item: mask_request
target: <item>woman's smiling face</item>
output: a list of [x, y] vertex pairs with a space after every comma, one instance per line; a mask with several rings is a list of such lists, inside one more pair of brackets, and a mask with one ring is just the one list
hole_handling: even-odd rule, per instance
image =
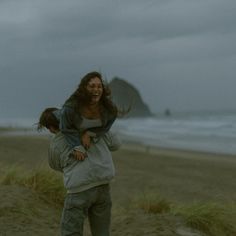
[[86, 87], [87, 90], [90, 96], [90, 102], [91, 104], [95, 104], [99, 102], [103, 92], [103, 86], [101, 80], [97, 77], [93, 77], [95, 78], [90, 79]]

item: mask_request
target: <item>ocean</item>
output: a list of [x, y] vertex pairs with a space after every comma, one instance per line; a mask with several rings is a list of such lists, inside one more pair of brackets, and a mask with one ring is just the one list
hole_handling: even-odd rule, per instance
[[201, 112], [197, 113], [180, 113], [169, 116], [160, 115], [152, 118], [136, 119], [130, 119], [120, 120], [115, 123], [114, 128], [128, 140], [133, 140], [148, 146], [154, 146], [158, 147], [179, 149], [209, 152], [213, 153], [236, 154], [236, 112]]
[[[133, 141], [149, 146], [190, 150], [202, 151], [214, 153], [236, 154], [236, 112], [204, 112], [194, 113], [177, 113], [169, 116], [157, 115], [155, 117], [145, 118], [135, 118], [121, 119], [117, 120], [113, 126], [113, 130], [116, 130], [120, 135], [124, 143], [126, 140]], [[37, 119], [23, 118], [21, 119], [0, 119], [0, 126], [3, 127], [24, 128], [28, 128], [36, 132], [36, 127]]]

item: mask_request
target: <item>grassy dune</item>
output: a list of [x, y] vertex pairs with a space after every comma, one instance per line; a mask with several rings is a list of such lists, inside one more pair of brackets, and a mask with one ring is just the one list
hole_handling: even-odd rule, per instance
[[[124, 145], [122, 149], [113, 154], [117, 172], [116, 179], [112, 182], [112, 195], [113, 201], [112, 236], [136, 235], [187, 236], [232, 236], [236, 235], [236, 195], [235, 191], [236, 163], [236, 157], [231, 156], [217, 155], [170, 150], [151, 150], [147, 152], [145, 148], [136, 150], [130, 146]], [[0, 189], [1, 193], [0, 198], [0, 235], [59, 235], [59, 224], [61, 211], [65, 194], [61, 174], [50, 170], [47, 164], [47, 156], [48, 138], [42, 137], [0, 137]], [[85, 235], [89, 236], [88, 223], [86, 223]]]

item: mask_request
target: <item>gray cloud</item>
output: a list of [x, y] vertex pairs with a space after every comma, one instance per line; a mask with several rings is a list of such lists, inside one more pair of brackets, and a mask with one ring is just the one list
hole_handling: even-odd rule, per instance
[[[137, 87], [153, 111], [162, 111], [167, 107], [178, 110], [229, 109], [235, 109], [234, 100], [236, 95], [233, 90], [236, 85], [234, 78], [235, 74], [236, 49], [234, 45], [236, 39], [235, 18], [236, 2], [232, 0], [188, 0], [171, 0], [151, 1], [131, 0], [127, 1], [115, 0], [61, 1], [11, 0], [0, 2], [0, 69], [1, 73], [0, 88], [0, 104], [2, 116], [37, 116], [44, 107], [62, 104], [64, 100], [75, 88], [84, 74], [91, 70], [99, 70], [109, 79], [116, 75], [126, 79]], [[226, 91], [226, 96], [218, 96]]]

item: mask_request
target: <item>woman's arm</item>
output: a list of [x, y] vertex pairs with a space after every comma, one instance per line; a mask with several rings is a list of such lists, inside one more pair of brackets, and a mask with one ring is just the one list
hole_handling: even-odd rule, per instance
[[64, 106], [61, 111], [60, 118], [60, 123], [59, 127], [61, 132], [65, 137], [66, 141], [70, 147], [73, 147], [82, 145], [81, 142], [80, 137], [80, 133], [78, 129], [76, 129], [75, 122], [75, 113], [73, 109], [73, 108], [65, 106]]
[[119, 149], [122, 143], [120, 139], [116, 133], [114, 132], [108, 131], [110, 132], [107, 132], [104, 136], [103, 134], [103, 138], [110, 151], [115, 151]]

